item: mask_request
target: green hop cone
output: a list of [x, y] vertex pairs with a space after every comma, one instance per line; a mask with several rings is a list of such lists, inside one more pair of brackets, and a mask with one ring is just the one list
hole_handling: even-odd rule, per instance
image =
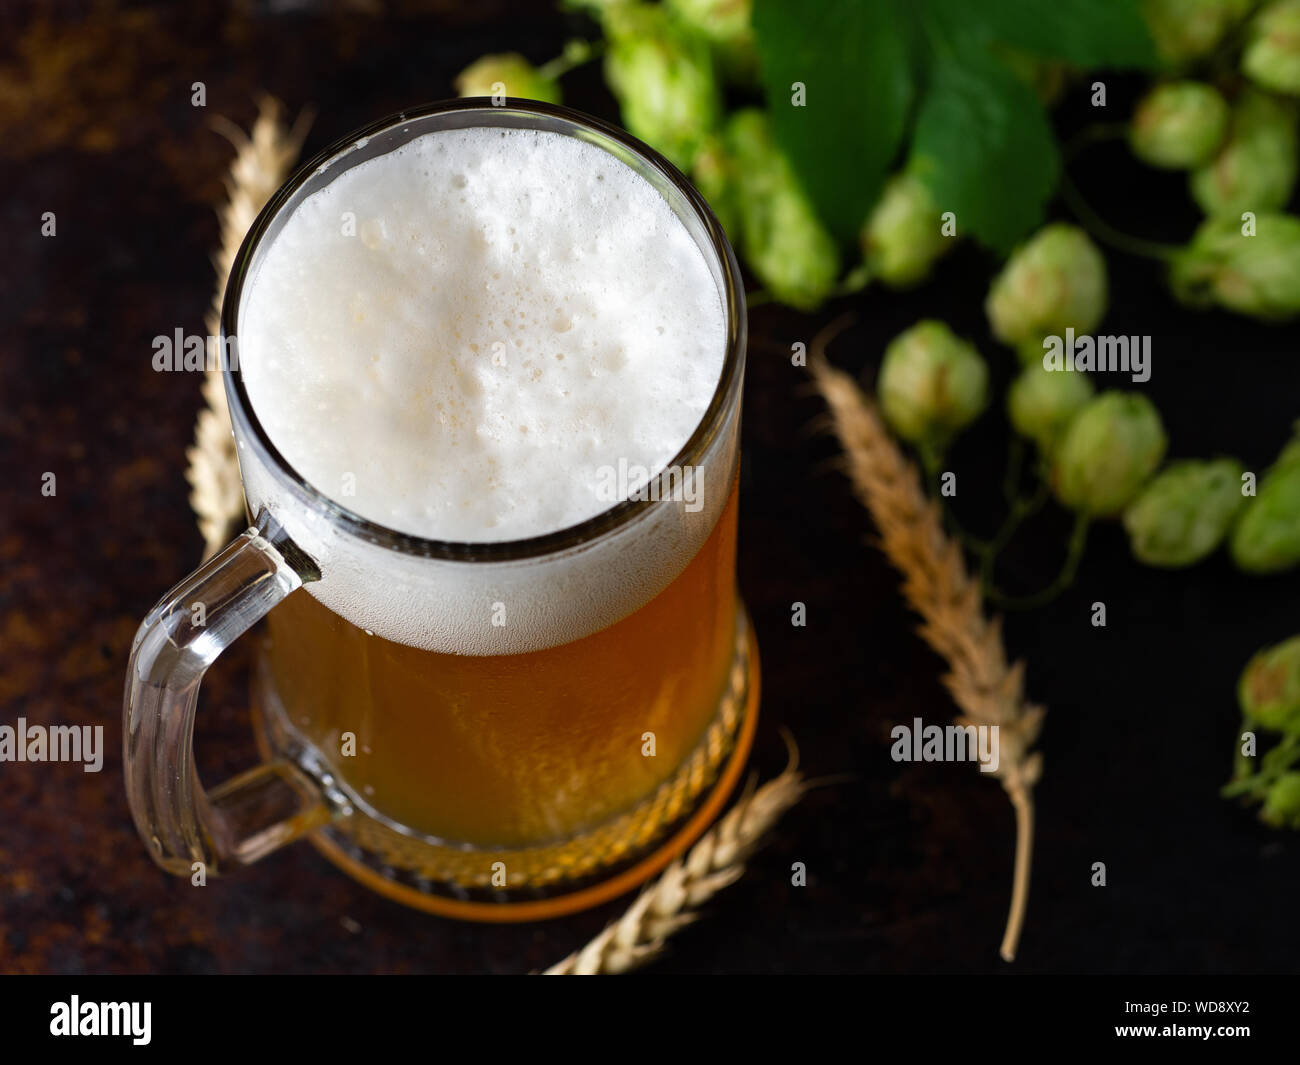
[[785, 156], [773, 138], [767, 115], [758, 109], [744, 109], [733, 114], [724, 131], [725, 150], [735, 166], [739, 245], [745, 261], [776, 300], [802, 310], [814, 310], [829, 296], [838, 278], [839, 260], [835, 242], [819, 219]]
[[1231, 217], [1211, 218], [1201, 225], [1190, 243], [1172, 258], [1169, 279], [1176, 298], [1191, 306], [1217, 305], [1245, 315], [1272, 320], [1284, 320], [1300, 314], [1300, 218], [1276, 212], [1261, 212], [1254, 220], [1255, 235], [1244, 235], [1242, 222]]
[[1178, 81], [1157, 86], [1139, 102], [1130, 125], [1129, 141], [1134, 154], [1149, 165], [1169, 169], [1185, 169], [1203, 165], [1211, 159], [1222, 144], [1228, 128], [1230, 111], [1222, 95], [1212, 86], [1194, 81]]
[[917, 284], [928, 275], [934, 262], [952, 246], [953, 239], [942, 235], [940, 212], [925, 184], [915, 175], [904, 173], [893, 177], [887, 184], [860, 233], [859, 240], [870, 275], [890, 287], [903, 288]]
[[752, 0], [667, 0], [667, 5], [683, 26], [709, 42], [718, 69], [727, 81], [743, 85], [755, 85], [758, 77], [758, 61], [752, 24]]
[[988, 391], [988, 372], [985, 362], [973, 345], [959, 338], [942, 322], [926, 319], [900, 334], [886, 348], [876, 387], [884, 417], [897, 436], [917, 444], [942, 446], [958, 431], [973, 421], [985, 407]]
[[1048, 350], [1043, 339], [1038, 338], [1024, 341], [1016, 345], [1015, 351], [1023, 368], [1030, 368], [1036, 366], [1042, 367], [1045, 354]]
[[1246, 90], [1234, 106], [1229, 135], [1215, 158], [1194, 172], [1189, 179], [1192, 196], [1208, 216], [1226, 215], [1239, 219], [1244, 211], [1260, 212], [1279, 209], [1289, 201], [1296, 182], [1300, 143], [1297, 138], [1297, 116], [1292, 105], [1257, 91]]
[[1287, 772], [1278, 777], [1269, 788], [1260, 814], [1261, 820], [1274, 827], [1300, 828], [1300, 772]]
[[1291, 440], [1287, 443], [1279, 454], [1270, 470], [1270, 475], [1292, 465], [1300, 464], [1300, 419], [1294, 425], [1294, 434]]
[[1059, 501], [1071, 508], [1096, 518], [1117, 514], [1132, 500], [1159, 465], [1168, 441], [1157, 409], [1143, 394], [1108, 390], [1091, 400], [1073, 417], [1054, 455], [1051, 482]]
[[1276, 731], [1287, 731], [1300, 726], [1300, 634], [1277, 645], [1260, 650], [1249, 661], [1239, 680], [1238, 697], [1241, 710], [1247, 718], [1265, 728]]
[[1027, 243], [1015, 251], [993, 283], [985, 304], [992, 330], [998, 338], [1009, 345], [1042, 354], [1041, 340], [1047, 336], [1062, 336], [1067, 328], [1073, 328], [1077, 334], [1090, 334], [1105, 314], [1107, 299], [1107, 278], [1104, 258], [1088, 236], [1078, 227], [1058, 222], [1044, 227]]
[[1019, 434], [1034, 441], [1045, 454], [1052, 454], [1074, 415], [1087, 404], [1094, 394], [1094, 389], [1087, 375], [1083, 373], [1047, 370], [1040, 361], [1026, 366], [1010, 387], [1007, 398], [1008, 415], [1012, 425]]
[[727, 152], [722, 136], [715, 134], [707, 138], [696, 153], [691, 169], [691, 176], [698, 190], [709, 203], [724, 230], [729, 234], [737, 233], [738, 215], [735, 165]]
[[1260, 482], [1256, 497], [1248, 500], [1233, 530], [1230, 547], [1232, 557], [1236, 565], [1244, 571], [1254, 573], [1271, 573], [1286, 570], [1300, 563], [1300, 461], [1293, 460], [1281, 465], [1275, 465]]
[[514, 53], [483, 56], [461, 72], [455, 80], [455, 87], [460, 97], [493, 96], [505, 91], [503, 95], [558, 104], [561, 100], [560, 86], [556, 80], [542, 76], [538, 70], [521, 55]]
[[1244, 467], [1233, 458], [1211, 461], [1185, 461], [1172, 464], [1153, 479], [1124, 511], [1123, 520], [1134, 556], [1147, 565], [1169, 568], [1190, 566], [1208, 556], [1226, 537], [1233, 521], [1245, 501], [1241, 491]]
[[1057, 102], [1065, 89], [1070, 73], [1068, 65], [1062, 62], [1044, 59], [1016, 48], [999, 43], [995, 43], [990, 47], [996, 56], [1049, 107]]
[[641, 3], [608, 6], [601, 16], [607, 40], [604, 76], [619, 103], [624, 124], [631, 133], [650, 144], [683, 170], [688, 169], [704, 139], [718, 126], [722, 111], [720, 92], [707, 42], [686, 31], [665, 7]]
[[1300, 95], [1300, 0], [1277, 0], [1258, 12], [1249, 25], [1249, 38], [1242, 57], [1242, 69], [1257, 85], [1281, 93]]
[[1154, 41], [1161, 56], [1171, 65], [1180, 66], [1208, 56], [1224, 38], [1229, 30], [1249, 13], [1256, 0], [1143, 0], [1143, 10]]

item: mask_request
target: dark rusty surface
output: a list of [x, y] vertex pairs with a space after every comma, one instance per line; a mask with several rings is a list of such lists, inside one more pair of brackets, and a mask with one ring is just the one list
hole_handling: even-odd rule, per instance
[[[490, 928], [425, 917], [367, 892], [302, 844], [200, 890], [155, 870], [133, 830], [122, 787], [120, 704], [126, 656], [137, 623], [159, 595], [196, 565], [201, 549], [182, 473], [199, 401], [197, 377], [151, 371], [151, 337], [179, 328], [202, 333], [229, 144], [210, 128], [213, 114], [247, 126], [260, 91], [317, 111], [306, 152], [399, 107], [449, 95], [452, 75], [482, 52], [516, 49], [545, 60], [585, 24], [542, 5], [375, 3], [91, 4], [10, 5], [0, 24], [0, 203], [6, 247], [0, 262], [0, 705], [4, 722], [104, 725], [106, 757], [98, 775], [74, 765], [0, 765], [0, 970], [23, 972], [518, 972], [548, 965], [593, 935], [623, 904], [548, 924]], [[914, 635], [893, 574], [869, 545], [871, 526], [833, 466], [834, 448], [813, 429], [821, 409], [787, 352], [843, 307], [813, 319], [769, 306], [755, 309], [746, 409], [740, 576], [764, 652], [764, 705], [753, 765], [771, 776], [785, 761], [779, 728], [793, 732], [809, 773], [852, 777], [812, 793], [782, 824], [747, 876], [674, 942], [657, 971], [993, 971], [1009, 888], [1013, 818], [1000, 789], [967, 766], [893, 764], [888, 729], [915, 716], [939, 722], [951, 713], [936, 659]], [[1117, 529], [1099, 529], [1076, 589], [1046, 610], [1007, 623], [1011, 653], [1029, 658], [1031, 694], [1049, 706], [1035, 879], [1019, 971], [1295, 971], [1293, 904], [1300, 862], [1296, 835], [1268, 831], [1215, 795], [1231, 764], [1237, 671], [1253, 649], [1300, 629], [1300, 578], [1246, 579], [1218, 558], [1190, 574], [1158, 574], [1133, 565]], [[1113, 255], [1113, 332], [1153, 334], [1157, 370], [1149, 388], [1166, 416], [1176, 456], [1232, 452], [1258, 468], [1276, 451], [1300, 405], [1295, 332], [1176, 310], [1151, 265]], [[983, 347], [1004, 379], [1011, 359], [989, 341], [980, 306], [993, 261], [964, 246], [934, 283], [903, 299], [870, 292], [852, 302], [863, 323], [835, 349], [850, 368], [873, 364], [887, 338], [922, 315], [941, 315]], [[248, 646], [225, 654], [206, 680], [195, 742], [202, 776], [211, 784], [254, 761], [246, 705]], [[1131, 231], [1185, 233], [1193, 221], [1164, 177], [1099, 169], [1085, 176], [1099, 203]], [[1007, 583], [1040, 584], [1053, 569], [1066, 522], [1057, 513], [1017, 546]], [[964, 484], [996, 485], [1004, 430], [996, 410], [970, 437], [956, 464]], [[594, 69], [566, 78], [567, 102], [604, 117], [617, 117]], [[1087, 625], [1089, 603], [1108, 601], [1108, 628]], [[1094, 861], [1107, 862], [1110, 887], [1089, 886]], [[807, 628], [789, 626], [791, 602], [808, 604]], [[789, 885], [793, 861], [807, 863], [808, 887]], [[192, 82], [206, 83], [207, 109], [190, 106]], [[39, 235], [43, 211], [56, 212], [57, 237]], [[992, 522], [979, 500], [969, 503], [972, 524]], [[57, 495], [41, 496], [43, 473], [57, 475]]]

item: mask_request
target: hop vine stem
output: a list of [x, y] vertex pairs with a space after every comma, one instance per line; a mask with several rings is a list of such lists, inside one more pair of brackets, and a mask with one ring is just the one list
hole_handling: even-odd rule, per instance
[[[1257, 763], [1250, 758], [1239, 754], [1235, 766], [1234, 778], [1222, 788], [1220, 794], [1225, 798], [1248, 797], [1261, 798], [1268, 788], [1300, 758], [1300, 734], [1293, 733], [1286, 736], [1258, 759], [1258, 769], [1254, 768]], [[1254, 726], [1248, 719], [1244, 719], [1239, 734]]]
[[1061, 178], [1061, 195], [1082, 226], [1099, 241], [1127, 254], [1168, 263], [1177, 255], [1180, 249], [1176, 246], [1140, 238], [1124, 233], [1108, 223], [1090, 206], [1069, 177], [1063, 174]]
[[605, 41], [591, 42], [580, 38], [567, 42], [562, 53], [539, 67], [538, 72], [540, 77], [550, 80], [557, 80], [566, 74], [602, 56], [605, 50]]
[[[1071, 179], [1067, 170], [1063, 171], [1060, 178], [1062, 198], [1084, 228], [1098, 240], [1124, 253], [1167, 263], [1179, 251], [1177, 247], [1124, 233], [1107, 222], [1094, 210]], [[1061, 154], [1067, 166], [1088, 148], [1100, 143], [1124, 140], [1128, 134], [1128, 125], [1121, 123], [1096, 123], [1084, 128], [1065, 145]]]
[[[992, 541], [973, 534], [961, 523], [946, 497], [940, 494], [940, 502], [945, 523], [952, 533], [968, 547], [974, 554], [983, 557], [991, 550]], [[929, 485], [935, 484], [943, 473], [944, 451], [932, 442], [927, 441], [918, 446], [918, 454]]]
[[990, 602], [1004, 609], [1017, 610], [1027, 610], [1045, 605], [1055, 599], [1073, 583], [1083, 556], [1091, 520], [1087, 514], [1081, 512], [1076, 515], [1062, 568], [1052, 582], [1038, 591], [1025, 596], [1009, 596], [992, 584], [989, 570], [985, 591]]
[[994, 581], [996, 562], [1000, 553], [1009, 543], [1023, 522], [1041, 508], [1048, 496], [1047, 482], [1042, 480], [1032, 497], [1027, 498], [1018, 496], [1011, 499], [1009, 514], [980, 558], [981, 587], [987, 597], [993, 594], [996, 586]]
[[[1124, 253], [1160, 261], [1169, 261], [1178, 250], [1173, 246], [1126, 234], [1108, 223], [1094, 210], [1071, 179], [1067, 171], [1063, 171], [1060, 180], [1061, 196], [1082, 226], [1098, 240]], [[1128, 125], [1121, 123], [1096, 123], [1082, 129], [1062, 149], [1063, 160], [1068, 166], [1088, 148], [1097, 144], [1122, 140], [1128, 136]]]

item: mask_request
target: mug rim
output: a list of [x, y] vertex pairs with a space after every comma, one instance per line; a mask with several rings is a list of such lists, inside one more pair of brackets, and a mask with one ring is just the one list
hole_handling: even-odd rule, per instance
[[[587, 130], [628, 150], [678, 192], [701, 224], [721, 270], [723, 311], [726, 318], [726, 348], [721, 372], [710, 402], [687, 440], [665, 468], [696, 465], [713, 444], [740, 383], [745, 352], [747, 325], [743, 284], [734, 252], [712, 209], [679, 169], [662, 155], [617, 126], [564, 106], [511, 97], [499, 106], [488, 96], [436, 102], [395, 112], [335, 140], [302, 165], [267, 201], [245, 236], [234, 259], [224, 292], [220, 318], [220, 351], [223, 355], [223, 376], [233, 424], [238, 424], [277, 475], [290, 483], [298, 496], [347, 532], [377, 546], [420, 557], [470, 561], [504, 561], [542, 557], [590, 543], [647, 515], [657, 501], [625, 499], [575, 524], [536, 536], [509, 540], [472, 542], [428, 538], [396, 530], [360, 515], [318, 489], [291, 464], [266, 433], [247, 393], [240, 364], [232, 368], [224, 357], [232, 337], [238, 352], [238, 320], [241, 298], [256, 253], [274, 220], [308, 181], [376, 136], [406, 123], [455, 113], [519, 114], [560, 120], [576, 128], [576, 136]], [[605, 144], [595, 141], [597, 147], [618, 158]]]

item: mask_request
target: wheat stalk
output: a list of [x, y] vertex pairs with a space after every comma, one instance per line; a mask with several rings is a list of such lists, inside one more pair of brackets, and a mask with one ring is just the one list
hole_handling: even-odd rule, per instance
[[[738, 802], [727, 815], [695, 844], [687, 858], [673, 863], [639, 897], [627, 913], [584, 948], [547, 970], [549, 974], [621, 973], [653, 959], [661, 951], [668, 936], [696, 920], [699, 907], [743, 874], [745, 859], [777, 819], [799, 799], [808, 785], [796, 770], [792, 746], [792, 762], [784, 773]], [[292, 128], [284, 126], [278, 101], [265, 96], [250, 136], [224, 119], [213, 123], [237, 148], [226, 183], [229, 198], [220, 210], [221, 247], [214, 259], [217, 275], [216, 293], [206, 321], [210, 336], [218, 335], [221, 304], [234, 257], [258, 213], [286, 177], [299, 151], [309, 118], [300, 117]], [[205, 404], [198, 416], [194, 444], [187, 450], [190, 499], [205, 541], [205, 561], [230, 540], [244, 518], [243, 496], [222, 375], [220, 368], [207, 370], [202, 388]]]
[[653, 959], [663, 950], [667, 938], [697, 920], [700, 908], [717, 893], [739, 879], [745, 870], [745, 860], [781, 815], [797, 802], [810, 785], [796, 769], [794, 758], [783, 773], [736, 803], [729, 812], [694, 844], [688, 855], [673, 862], [653, 883], [645, 887], [628, 910], [582, 948], [545, 971], [544, 975], [584, 975], [624, 973]]
[[[215, 118], [212, 125], [236, 147], [236, 155], [226, 179], [227, 199], [218, 212], [221, 236], [220, 248], [213, 260], [217, 275], [214, 298], [206, 318], [207, 333], [214, 338], [219, 334], [221, 305], [227, 280], [239, 247], [260, 210], [285, 179], [297, 157], [311, 117], [305, 111], [290, 129], [281, 119], [281, 103], [267, 95], [259, 102], [259, 112], [249, 135], [225, 118]], [[221, 366], [207, 368], [201, 390], [205, 403], [198, 416], [194, 443], [187, 451], [187, 480], [192, 490], [190, 498], [205, 544], [204, 561], [226, 545], [244, 521], [244, 504]]]
[[970, 575], [959, 546], [944, 533], [939, 507], [925, 495], [917, 468], [905, 458], [887, 431], [874, 401], [845, 373], [831, 366], [825, 355], [826, 344], [847, 324], [847, 315], [828, 326], [811, 344], [809, 366], [814, 382], [829, 407], [832, 424], [847, 458], [847, 470], [856, 495], [869, 511], [880, 534], [880, 548], [903, 576], [902, 594], [921, 617], [920, 635], [947, 661], [950, 670], [942, 679], [964, 715], [957, 718], [958, 725], [995, 726], [999, 728], [1000, 760], [996, 773], [1012, 803], [1016, 817], [1017, 836], [1012, 898], [1000, 955], [1009, 962], [1015, 955], [1027, 906], [1033, 830], [1032, 790], [1042, 771], [1041, 755], [1031, 750], [1040, 730], [1045, 709], [1024, 701], [1024, 662], [1007, 663], [999, 620], [985, 617], [978, 582]]

